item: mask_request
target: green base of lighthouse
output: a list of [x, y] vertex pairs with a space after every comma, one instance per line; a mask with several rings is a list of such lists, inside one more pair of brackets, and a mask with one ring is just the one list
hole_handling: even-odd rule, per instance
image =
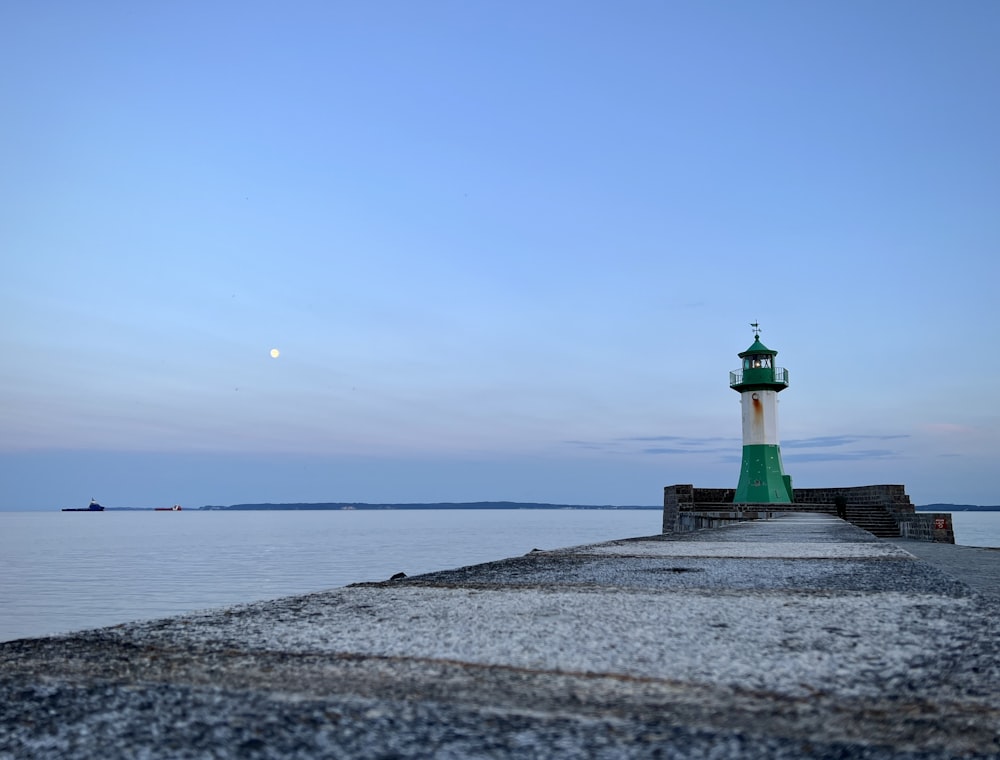
[[742, 464], [739, 482], [734, 499], [734, 503], [793, 503], [793, 494], [790, 476], [784, 474], [779, 446], [768, 444], [753, 444], [743, 446]]

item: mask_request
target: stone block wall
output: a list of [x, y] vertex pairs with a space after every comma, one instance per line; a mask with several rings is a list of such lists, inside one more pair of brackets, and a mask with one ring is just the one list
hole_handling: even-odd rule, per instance
[[[905, 485], [878, 485], [805, 489], [801, 488], [794, 489], [794, 505], [833, 505], [837, 496], [842, 495], [846, 498], [849, 505], [882, 507], [893, 513], [914, 512], [914, 508], [905, 490]], [[708, 504], [732, 504], [735, 496], [735, 489], [706, 488], [696, 488], [689, 484], [679, 484], [665, 487], [665, 504], [667, 499], [674, 499], [680, 509], [688, 508], [693, 510], [693, 505]], [[782, 509], [792, 505], [782, 505]]]
[[685, 511], [678, 513], [676, 527], [672, 532], [687, 532], [707, 528], [721, 527], [735, 523], [761, 519], [771, 519], [775, 513], [771, 511], [720, 511], [705, 512]]
[[896, 535], [893, 521], [898, 526], [900, 536], [922, 540], [955, 543], [950, 514], [918, 515], [903, 485], [892, 484], [806, 489], [794, 488], [794, 502], [790, 504], [734, 504], [735, 489], [697, 488], [690, 484], [676, 484], [664, 488], [663, 533], [691, 530], [698, 521], [683, 517], [688, 512], [709, 515], [727, 512], [734, 515], [736, 519], [756, 519], [750, 514], [763, 511], [823, 512], [835, 515], [835, 498], [843, 495], [853, 515], [852, 521], [880, 535]]
[[734, 501], [736, 489], [732, 488], [723, 489], [715, 488], [692, 488], [693, 500], [698, 502], [713, 503], [723, 503], [732, 504]]
[[955, 543], [952, 517], [951, 513], [913, 513], [915, 514], [899, 515], [900, 537], [933, 542]]
[[874, 485], [833, 488], [794, 489], [794, 501], [798, 504], [833, 504], [837, 495], [844, 495], [849, 505], [881, 507], [893, 513], [913, 513], [915, 510], [903, 485], [891, 484]]

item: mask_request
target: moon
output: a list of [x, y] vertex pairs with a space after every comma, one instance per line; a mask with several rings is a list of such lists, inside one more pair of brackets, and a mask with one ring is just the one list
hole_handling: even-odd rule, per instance
[[280, 351], [276, 348], [272, 348], [270, 351], [270, 356], [275, 359], [279, 357], [280, 355]]

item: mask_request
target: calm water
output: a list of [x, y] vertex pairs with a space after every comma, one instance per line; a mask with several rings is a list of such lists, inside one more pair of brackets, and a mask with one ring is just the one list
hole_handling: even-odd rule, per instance
[[1000, 547], [1000, 511], [984, 512], [957, 512], [952, 512], [953, 524], [957, 544], [969, 546]]
[[526, 554], [533, 548], [546, 549], [660, 533], [662, 515], [659, 510], [493, 510], [191, 512], [106, 512], [102, 513], [0, 512], [0, 641], [84, 629], [332, 588], [355, 582], [383, 580], [400, 571], [411, 575]]
[[[357, 511], [225, 512], [130, 512], [78, 513], [0, 512], [0, 641], [84, 629], [326, 589], [361, 581], [383, 580], [400, 571], [411, 575], [525, 554], [534, 548], [546, 549], [660, 533], [660, 510], [487, 510]], [[955, 512], [953, 518], [958, 544], [1000, 547], [1000, 512]]]

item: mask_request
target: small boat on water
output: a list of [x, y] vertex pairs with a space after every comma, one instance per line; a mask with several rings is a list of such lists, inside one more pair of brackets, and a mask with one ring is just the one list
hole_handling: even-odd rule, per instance
[[182, 511], [182, 506], [176, 504], [171, 507], [167, 508], [154, 508], [154, 511]]
[[102, 512], [105, 508], [93, 499], [91, 499], [89, 506], [86, 508], [64, 508], [60, 511], [67, 512]]

